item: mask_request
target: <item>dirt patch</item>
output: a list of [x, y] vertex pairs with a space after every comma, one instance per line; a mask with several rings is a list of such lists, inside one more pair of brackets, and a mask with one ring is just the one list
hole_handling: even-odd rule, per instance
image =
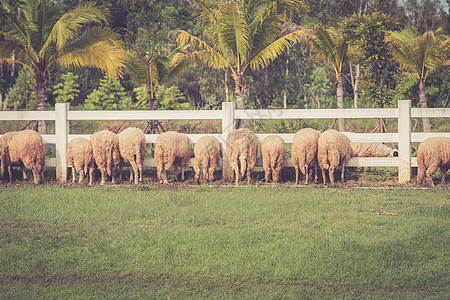
[[[397, 179], [397, 172], [395, 168], [370, 168], [372, 169], [354, 170], [350, 169], [345, 171], [345, 183], [340, 183], [340, 172], [335, 172], [335, 177], [336, 183], [331, 187], [342, 188], [361, 188], [365, 187], [384, 188], [432, 188], [427, 184], [417, 185], [415, 175], [413, 172], [413, 180], [405, 184], [400, 184]], [[198, 184], [194, 179], [194, 172], [190, 170], [185, 171], [185, 181], [176, 181], [171, 171], [168, 172], [169, 184], [163, 185], [157, 180], [156, 169], [152, 168], [146, 168], [143, 175], [144, 181], [138, 186], [142, 189], [182, 189], [188, 187], [205, 185], [213, 187], [234, 186], [234, 182], [222, 178], [221, 170], [215, 171], [215, 179], [211, 184], [207, 183], [202, 183]], [[295, 185], [295, 173], [294, 168], [285, 168], [282, 170], [279, 183], [265, 182], [263, 168], [255, 168], [251, 176], [251, 181], [248, 185], [246, 178], [240, 182], [239, 186], [300, 186], [305, 187], [302, 175], [299, 179], [299, 184]], [[54, 168], [46, 168], [44, 174], [44, 185], [71, 186], [82, 186], [89, 187], [87, 177], [82, 184], [72, 183], [71, 173], [69, 172], [69, 177], [67, 183], [63, 184], [59, 183], [56, 179], [56, 173]], [[2, 185], [15, 186], [34, 185], [31, 173], [27, 181], [22, 180], [22, 175], [20, 169], [13, 170], [13, 181], [11, 184], [6, 180], [0, 181]], [[108, 186], [133, 186], [134, 184], [129, 181], [129, 170], [124, 169], [124, 176], [122, 182], [114, 184], [109, 181], [104, 185]], [[450, 188], [450, 180], [443, 184], [440, 183], [440, 174], [434, 176], [434, 182], [437, 188]], [[309, 182], [308, 187], [319, 187], [330, 186], [329, 182], [324, 186], [321, 174], [319, 174], [319, 183]], [[98, 186], [100, 181], [101, 175], [97, 169], [95, 173], [95, 178], [93, 186]]]

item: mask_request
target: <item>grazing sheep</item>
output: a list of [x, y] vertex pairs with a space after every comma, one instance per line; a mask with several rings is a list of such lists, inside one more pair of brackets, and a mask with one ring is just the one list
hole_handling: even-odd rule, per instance
[[188, 164], [192, 151], [191, 144], [189, 138], [184, 134], [172, 131], [161, 133], [157, 138], [155, 148], [154, 157], [157, 168], [157, 173], [160, 183], [168, 184], [166, 172], [169, 168], [174, 167], [175, 175], [175, 180], [177, 180], [178, 174], [178, 166], [181, 166], [181, 172], [182, 180], [184, 180], [184, 167]]
[[[257, 154], [258, 145], [258, 141], [256, 135], [250, 130], [245, 128], [241, 128], [234, 131], [228, 135], [226, 142], [226, 146], [227, 152], [230, 162], [231, 167], [234, 173], [236, 180], [236, 185], [238, 185], [240, 177], [244, 176], [244, 175], [247, 170], [247, 182], [250, 183], [250, 174], [254, 167], [255, 167]], [[239, 171], [239, 161], [240, 163], [240, 174]]]
[[[144, 133], [140, 128], [130, 127], [118, 134], [120, 154], [123, 159], [125, 163], [129, 162], [131, 166], [130, 171], [130, 181], [134, 180], [134, 184], [138, 184], [138, 181], [142, 182], [143, 165], [145, 157], [146, 149], [146, 141]], [[120, 173], [119, 180], [122, 181], [122, 167], [120, 167]]]
[[[31, 169], [34, 179], [34, 183], [38, 184], [42, 182], [44, 178], [45, 150], [42, 138], [40, 134], [31, 130], [23, 130], [25, 131], [10, 132], [5, 134], [2, 138], [6, 140], [7, 150], [9, 154], [9, 162], [5, 162], [5, 167], [8, 168], [8, 172], [10, 177], [10, 182], [12, 182], [12, 174], [11, 165], [15, 163], [20, 164], [24, 181], [28, 178], [25, 168]], [[3, 162], [2, 164], [2, 172], [3, 170]], [[2, 142], [3, 146], [4, 148], [4, 142]]]
[[3, 135], [3, 137], [0, 137], [0, 160], [1, 168], [0, 175], [0, 179], [3, 179], [4, 177], [5, 170], [8, 170], [10, 183], [12, 182], [11, 169], [10, 165], [11, 165], [9, 156], [9, 152], [6, 139]]
[[115, 177], [116, 169], [120, 167], [119, 139], [116, 134], [112, 132], [107, 130], [103, 130], [95, 133], [90, 136], [90, 140], [92, 143], [94, 160], [100, 171], [102, 175], [101, 184], [102, 186], [107, 179], [107, 175], [111, 176], [112, 180], [112, 183], [115, 183]]
[[450, 138], [436, 137], [425, 139], [419, 146], [417, 153], [417, 160], [418, 168], [417, 183], [421, 184], [423, 179], [425, 175], [427, 182], [433, 186], [434, 184], [431, 176], [436, 170], [439, 167], [442, 174], [441, 183], [442, 184], [446, 183], [445, 182], [447, 172], [450, 167]]
[[193, 168], [195, 172], [195, 179], [198, 183], [200, 179], [201, 167], [203, 171], [203, 178], [211, 183], [214, 178], [214, 172], [218, 164], [220, 153], [220, 145], [218, 139], [214, 137], [210, 136], [205, 136], [200, 138], [194, 147], [194, 151], [195, 157]]
[[341, 170], [341, 181], [344, 182], [344, 175], [345, 165], [348, 160], [353, 156], [353, 152], [350, 143], [350, 141], [347, 136], [335, 130], [331, 129], [322, 133], [319, 138], [318, 143], [318, 164], [322, 170], [322, 174], [324, 183], [326, 183], [325, 173], [327, 169], [329, 171], [330, 183], [334, 185], [334, 171], [336, 167], [340, 166]]
[[292, 145], [292, 158], [295, 169], [296, 175], [296, 184], [298, 184], [299, 173], [299, 169], [304, 174], [305, 178], [305, 184], [308, 184], [309, 180], [309, 173], [310, 167], [314, 166], [315, 174], [315, 183], [319, 182], [318, 181], [318, 165], [317, 161], [318, 143], [320, 132], [310, 128], [305, 128], [300, 130], [295, 134], [294, 139]]
[[92, 185], [93, 178], [93, 174], [95, 166], [93, 154], [93, 147], [91, 141], [87, 139], [83, 138], [75, 138], [68, 143], [67, 148], [67, 157], [68, 165], [72, 170], [72, 182], [75, 183], [76, 177], [76, 170], [79, 174], [79, 178], [78, 183], [82, 183], [84, 176], [88, 174], [89, 178], [89, 185]]
[[265, 173], [265, 180], [267, 183], [272, 172], [272, 178], [273, 182], [278, 182], [280, 174], [286, 154], [286, 147], [284, 142], [282, 138], [278, 136], [272, 135], [273, 136], [268, 136], [262, 141], [261, 146], [261, 153], [263, 161], [263, 165]]
[[389, 147], [382, 143], [370, 142], [352, 142], [351, 145], [355, 157], [398, 157], [398, 151], [395, 149]]

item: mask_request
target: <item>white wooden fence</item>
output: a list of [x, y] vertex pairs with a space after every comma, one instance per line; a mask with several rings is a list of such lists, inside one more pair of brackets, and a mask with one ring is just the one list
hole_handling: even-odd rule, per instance
[[[431, 108], [425, 109], [411, 108], [411, 100], [398, 101], [398, 108], [374, 109], [321, 109], [259, 110], [236, 110], [233, 102], [222, 102], [222, 110], [207, 111], [203, 110], [163, 111], [69, 111], [69, 104], [56, 104], [55, 111], [16, 111], [0, 112], [0, 120], [55, 120], [55, 135], [43, 135], [44, 143], [56, 144], [56, 158], [46, 158], [46, 166], [56, 167], [56, 175], [59, 182], [67, 182], [67, 171], [66, 146], [69, 141], [77, 137], [85, 137], [89, 139], [89, 135], [74, 135], [69, 133], [69, 122], [77, 120], [199, 120], [218, 119], [222, 120], [222, 134], [187, 134], [194, 144], [202, 136], [209, 135], [217, 137], [223, 146], [228, 135], [234, 128], [235, 121], [239, 119], [319, 119], [326, 118], [330, 119], [339, 118], [389, 118], [398, 119], [398, 133], [345, 133], [351, 141], [398, 143], [399, 157], [375, 158], [352, 158], [345, 166], [391, 166], [398, 167], [399, 182], [404, 183], [411, 179], [411, 167], [417, 166], [416, 158], [411, 158], [411, 142], [420, 142], [429, 137], [436, 136], [443, 136], [450, 137], [450, 133], [411, 133], [411, 118], [432, 117], [446, 118], [450, 117], [450, 109], [440, 108]], [[231, 172], [226, 152], [226, 147], [222, 147], [223, 157], [219, 164], [223, 167], [223, 177], [231, 177]], [[278, 134], [287, 143], [292, 143], [295, 134]], [[146, 143], [155, 143], [158, 134], [146, 134]], [[156, 167], [153, 158], [147, 158], [143, 164], [147, 167]], [[284, 166], [293, 167], [292, 158], [286, 158]], [[256, 134], [260, 142], [267, 136], [272, 134]], [[263, 166], [259, 158], [256, 166]]]

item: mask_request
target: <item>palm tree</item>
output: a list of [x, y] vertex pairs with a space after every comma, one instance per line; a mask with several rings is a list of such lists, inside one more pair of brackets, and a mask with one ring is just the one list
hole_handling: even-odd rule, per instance
[[[201, 60], [212, 68], [230, 70], [235, 83], [235, 96], [238, 109], [245, 109], [244, 98], [245, 93], [244, 74], [247, 68], [258, 70], [266, 67], [285, 50], [292, 46], [292, 42], [299, 42], [303, 36], [301, 30], [280, 37], [283, 24], [287, 21], [286, 13], [290, 11], [300, 12], [307, 9], [306, 1], [300, 0], [193, 0], [193, 6], [194, 12], [204, 32], [205, 38], [196, 37], [184, 31], [178, 32], [177, 41], [179, 45], [191, 47], [187, 56]], [[240, 124], [245, 127], [250, 127], [247, 120]]]
[[[309, 41], [309, 45], [313, 53], [315, 59], [331, 63], [335, 71], [336, 77], [336, 82], [335, 84], [336, 88], [337, 106], [340, 110], [344, 108], [343, 89], [343, 71], [345, 64], [351, 60], [356, 54], [356, 50], [349, 44], [342, 34], [340, 34], [335, 28], [328, 28], [321, 25], [317, 25], [312, 27], [310, 31], [308, 31]], [[339, 118], [338, 123], [339, 131], [345, 131], [345, 121], [343, 118]]]
[[145, 54], [140, 53], [136, 51], [128, 57], [130, 58], [126, 64], [126, 70], [132, 77], [136, 81], [146, 86], [148, 95], [147, 98], [148, 105], [147, 106], [149, 110], [155, 110], [156, 94], [159, 86], [169, 83], [187, 67], [188, 61], [184, 60], [184, 49], [180, 48], [173, 49], [167, 56], [163, 51], [157, 51], [156, 49], [149, 47], [150, 51]]
[[[31, 70], [34, 74], [36, 85], [35, 92], [39, 110], [46, 110], [45, 90], [48, 83], [52, 78], [52, 74], [57, 68], [70, 69], [84, 67], [93, 67], [98, 68], [106, 72], [111, 79], [121, 75], [126, 55], [117, 34], [102, 25], [108, 22], [110, 15], [106, 5], [95, 2], [83, 3], [65, 13], [56, 0], [23, 0], [18, 8], [11, 8], [6, 0], [0, 0], [7, 13], [8, 22], [6, 27], [7, 31], [0, 33], [4, 38], [0, 43], [0, 60], [9, 63], [17, 63]], [[39, 132], [44, 135], [46, 131], [45, 121], [40, 121], [39, 126]]]
[[[434, 72], [441, 66], [449, 65], [448, 55], [450, 51], [450, 38], [444, 35], [441, 27], [435, 31], [428, 31], [421, 35], [417, 35], [410, 27], [399, 32], [390, 32], [386, 39], [391, 43], [392, 53], [395, 60], [401, 65], [414, 71], [417, 75], [419, 79], [419, 102], [421, 108], [427, 108], [427, 104], [425, 86], [425, 82], [428, 74]], [[424, 132], [431, 132], [430, 122], [428, 117], [422, 118]]]

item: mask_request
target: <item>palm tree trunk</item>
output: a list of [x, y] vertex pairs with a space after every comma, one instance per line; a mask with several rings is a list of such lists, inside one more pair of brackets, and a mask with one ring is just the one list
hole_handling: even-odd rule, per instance
[[[37, 107], [38, 111], [46, 111], [45, 98], [45, 81], [42, 75], [40, 75], [42, 74], [36, 75], [35, 80], [36, 78], [36, 84], [35, 91], [37, 102]], [[47, 134], [47, 130], [46, 121], [42, 120], [38, 120], [38, 131], [41, 135], [43, 134]]]
[[[419, 81], [419, 99], [420, 107], [423, 108], [427, 108], [427, 104], [425, 88], [425, 78], [420, 78]], [[423, 124], [423, 131], [426, 132], [431, 132], [431, 128], [429, 119], [428, 117], [424, 117], [422, 118]]]
[[227, 102], [229, 102], [229, 97], [228, 80], [228, 70], [225, 70], [224, 80], [225, 82], [225, 97], [226, 95], [225, 100]]
[[[339, 71], [336, 85], [337, 105], [338, 109], [342, 109], [344, 108], [343, 89], [342, 77], [342, 72], [340, 72]], [[338, 128], [340, 132], [346, 131], [345, 130], [345, 119], [341, 118], [339, 118], [338, 121]]]
[[[235, 91], [236, 103], [237, 109], [245, 109], [244, 94], [245, 96], [245, 88], [243, 84], [243, 74], [241, 73], [236, 72], [235, 83]], [[238, 124], [237, 128], [251, 128], [248, 120], [244, 119], [238, 121]]]
[[[36, 76], [35, 74], [36, 84], [35, 91], [37, 102], [37, 107], [38, 111], [46, 111], [45, 98], [45, 93], [46, 85], [45, 81], [44, 76], [43, 74], [37, 74]], [[38, 122], [37, 120], [38, 126], [38, 133], [42, 135], [47, 134], [47, 130], [46, 121], [44, 120], [39, 120]], [[45, 153], [48, 157], [51, 153], [51, 148], [49, 144], [45, 144]]]

